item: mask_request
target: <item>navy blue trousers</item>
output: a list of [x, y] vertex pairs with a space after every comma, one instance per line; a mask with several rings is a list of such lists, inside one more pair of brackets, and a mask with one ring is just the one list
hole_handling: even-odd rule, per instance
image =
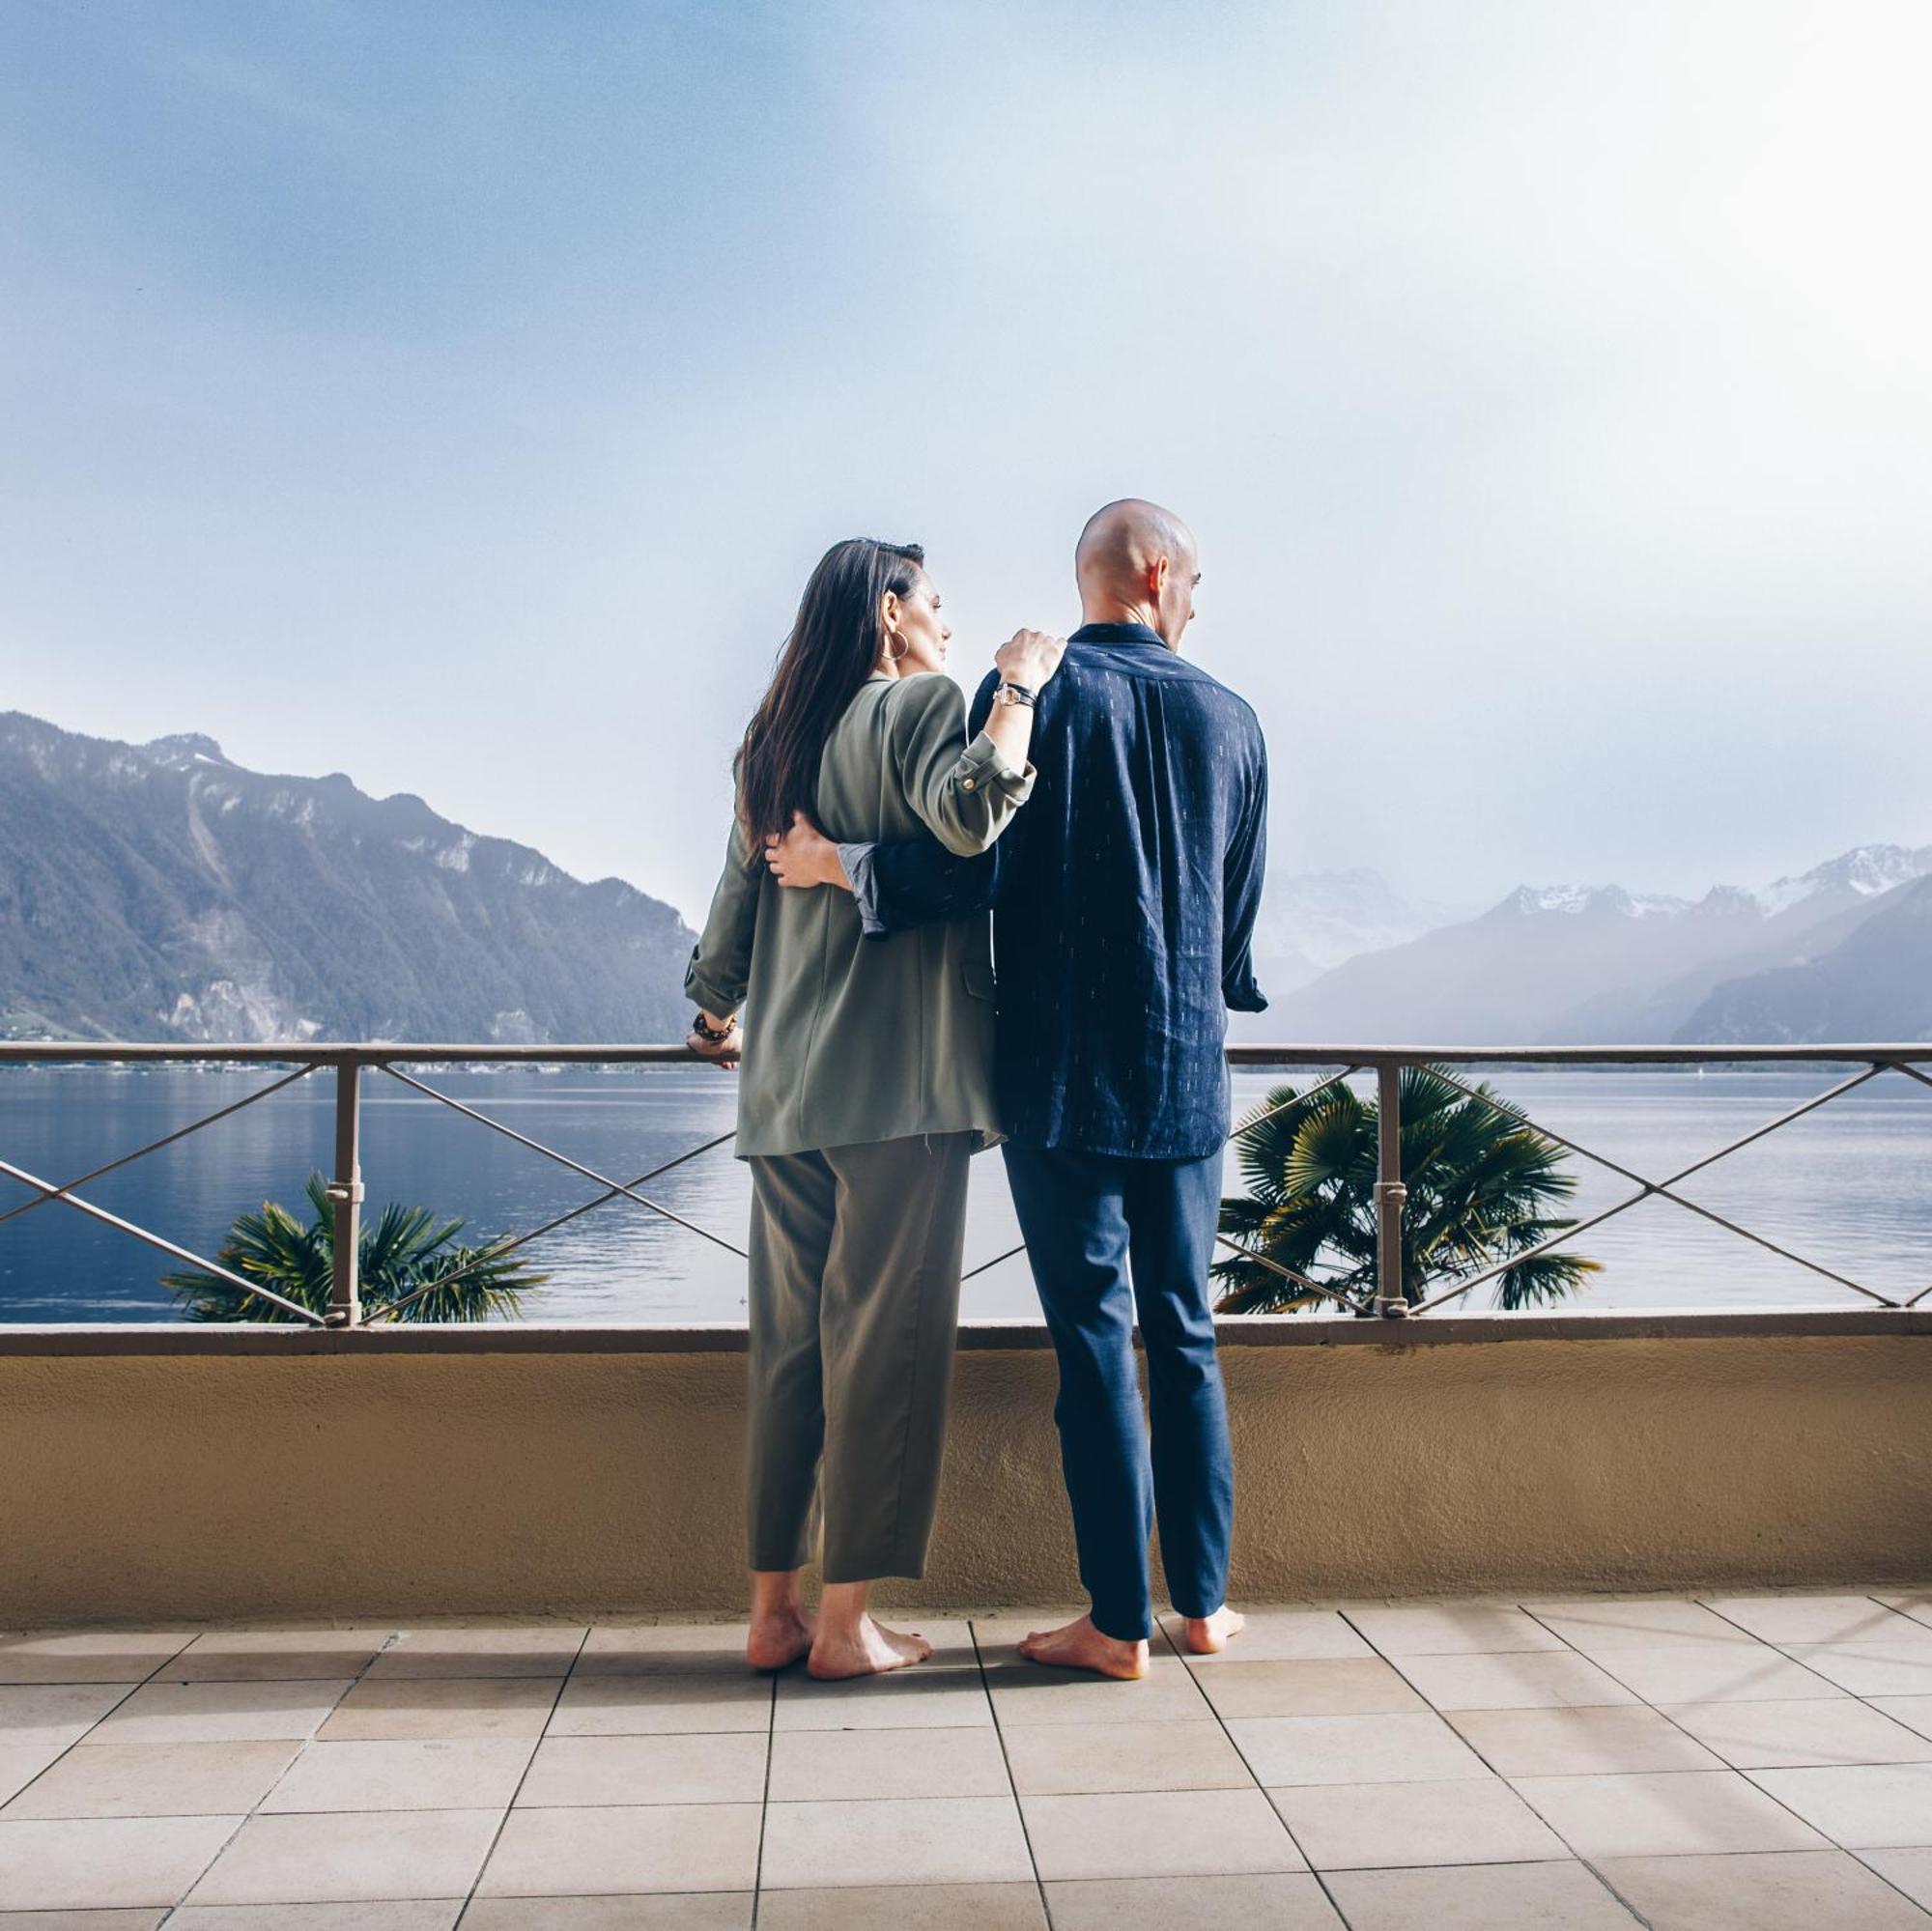
[[[1209, 1305], [1208, 1272], [1218, 1217], [1222, 1155], [1190, 1161], [1125, 1158], [1007, 1145], [1003, 1148], [1012, 1195], [1061, 1372], [1055, 1414], [1084, 1583], [1097, 1629], [1123, 1641], [1151, 1635], [1149, 1538], [1156, 1519], [1170, 1598], [1182, 1616], [1207, 1616], [1225, 1600], [1233, 1508], [1233, 1473], [1224, 1396]], [[1145, 1419], [1131, 1341], [1137, 1310], [1147, 1365], [1150, 1416]]]

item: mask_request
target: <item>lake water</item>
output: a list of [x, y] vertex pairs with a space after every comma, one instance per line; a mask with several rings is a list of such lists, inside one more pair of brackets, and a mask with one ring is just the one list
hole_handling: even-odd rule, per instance
[[[1699, 1203], [1866, 1287], [1902, 1298], [1932, 1283], [1932, 1090], [1889, 1072], [1695, 1177], [1684, 1190]], [[1841, 1070], [1503, 1069], [1492, 1082], [1544, 1126], [1659, 1179], [1835, 1083]], [[331, 1158], [333, 1078], [322, 1072], [87, 1187], [88, 1200], [211, 1257], [234, 1215], [271, 1198], [305, 1212], [300, 1184]], [[693, 1068], [456, 1070], [420, 1074], [430, 1084], [604, 1174], [625, 1181], [731, 1126], [735, 1094], [728, 1075]], [[391, 1198], [467, 1218], [472, 1238], [531, 1227], [593, 1196], [593, 1183], [374, 1071], [365, 1073], [363, 1173], [371, 1210]], [[622, 1198], [542, 1238], [528, 1252], [551, 1279], [526, 1304], [531, 1320], [589, 1323], [718, 1321], [745, 1318], [743, 1262]], [[0, 1159], [61, 1183], [270, 1083], [277, 1069], [168, 1067], [140, 1070], [0, 1068]], [[1586, 1307], [1863, 1305], [1861, 1297], [1664, 1201], [1652, 1199], [1577, 1239], [1605, 1268], [1572, 1304]], [[156, 1279], [176, 1263], [56, 1201], [0, 1222], [0, 1321], [144, 1321], [173, 1318], [174, 1304]], [[663, 1176], [644, 1189], [674, 1211], [742, 1249], [748, 1221], [749, 1172], [725, 1145]], [[1004, 1253], [1019, 1240], [997, 1152], [975, 1161], [967, 1246], [969, 1269]], [[1038, 1312], [1023, 1256], [980, 1272], [963, 1292], [967, 1316], [1035, 1318]], [[1628, 1182], [1579, 1159], [1577, 1212], [1586, 1214], [1631, 1192]], [[1237, 1119], [1284, 1076], [1237, 1074]], [[21, 1184], [0, 1177], [0, 1215], [33, 1197]], [[1463, 1304], [1486, 1309], [1488, 1287]]]

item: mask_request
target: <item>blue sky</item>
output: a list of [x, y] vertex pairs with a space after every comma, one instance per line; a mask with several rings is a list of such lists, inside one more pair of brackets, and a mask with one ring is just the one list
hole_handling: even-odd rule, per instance
[[1473, 905], [1520, 882], [1611, 878], [1650, 891], [1759, 880], [1865, 838], [1931, 839], [1932, 387], [1919, 199], [1932, 156], [1918, 89], [1932, 33], [1917, 5], [1662, 4], [874, 5], [99, 4], [6, 0], [0, 45], [0, 701], [102, 736], [206, 729], [252, 767], [350, 775], [702, 910], [727, 813], [726, 761], [810, 563], [831, 539], [861, 531], [926, 542], [968, 678], [1017, 623], [1069, 627], [1071, 537], [1092, 506], [1128, 491], [1166, 499], [1197, 526], [1206, 577], [1190, 652], [1255, 700], [1275, 750], [1274, 850], [1285, 870], [1374, 864], [1413, 894]]

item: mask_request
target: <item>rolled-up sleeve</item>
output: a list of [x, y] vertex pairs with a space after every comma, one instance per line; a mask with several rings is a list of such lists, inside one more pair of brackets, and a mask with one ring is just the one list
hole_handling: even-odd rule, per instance
[[883, 939], [890, 936], [890, 930], [881, 915], [875, 859], [879, 846], [875, 841], [838, 842], [837, 848], [851, 890], [852, 897], [860, 915], [862, 937], [866, 939]]
[[700, 939], [691, 957], [684, 982], [686, 994], [701, 1008], [723, 1018], [736, 1011], [743, 1002], [749, 980], [762, 866], [754, 862], [741, 825], [734, 819], [725, 859]]
[[893, 693], [892, 743], [908, 804], [944, 846], [961, 856], [972, 856], [988, 848], [1031, 794], [1034, 770], [1016, 771], [983, 731], [967, 740], [965, 698], [952, 679], [938, 673], [905, 679]]

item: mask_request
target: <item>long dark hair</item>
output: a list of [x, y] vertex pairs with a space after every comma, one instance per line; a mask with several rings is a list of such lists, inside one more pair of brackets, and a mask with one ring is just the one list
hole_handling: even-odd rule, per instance
[[881, 606], [887, 591], [905, 599], [916, 588], [923, 573], [923, 547], [849, 538], [834, 545], [817, 563], [805, 588], [792, 628], [779, 655], [768, 690], [747, 727], [736, 763], [737, 811], [748, 841], [754, 853], [765, 837], [789, 831], [793, 810], [813, 811], [822, 752], [833, 727], [884, 653], [887, 639]]

